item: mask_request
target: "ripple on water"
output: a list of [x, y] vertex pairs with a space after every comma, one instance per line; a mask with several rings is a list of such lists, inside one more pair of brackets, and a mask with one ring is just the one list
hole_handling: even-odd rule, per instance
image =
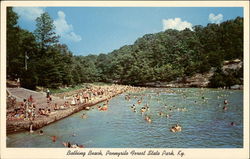
[[[243, 146], [243, 91], [235, 91], [211, 89], [197, 89], [199, 88], [183, 89], [175, 89], [173, 93], [164, 92], [164, 89], [151, 89], [143, 94], [152, 96], [144, 96], [144, 99], [140, 105], [137, 104], [137, 99], [132, 98], [129, 102], [124, 100], [124, 94], [116, 97], [110, 100], [109, 108], [107, 112], [99, 112], [96, 108], [88, 111], [82, 111], [62, 120], [42, 128], [45, 135], [41, 136], [37, 134], [20, 133], [8, 135], [7, 146], [10, 147], [62, 147], [61, 141], [69, 141], [73, 143], [83, 144], [86, 147], [101, 147], [121, 148], [125, 147], [146, 148], [151, 148], [155, 147], [160, 148], [236, 148]], [[178, 122], [182, 127], [182, 131], [177, 133], [170, 132], [170, 127]], [[147, 103], [148, 103], [151, 110], [144, 114], [140, 114], [139, 109]], [[224, 98], [229, 101], [227, 112], [222, 110]], [[152, 120], [151, 124], [147, 123], [144, 119], [145, 114], [149, 115]], [[173, 108], [187, 108], [185, 112], [175, 110], [171, 112], [168, 109]], [[55, 135], [59, 138], [54, 144], [49, 137]], [[88, 119], [80, 119], [81, 113], [87, 113]], [[137, 113], [133, 112], [130, 107], [136, 104]], [[160, 117], [158, 114], [161, 110], [165, 115]], [[166, 118], [165, 114], [171, 114], [172, 118]], [[236, 123], [236, 126], [229, 125], [232, 121]], [[162, 91], [158, 97], [156, 91]], [[71, 136], [74, 132], [77, 136]], [[140, 93], [135, 94], [140, 96]], [[205, 101], [201, 98], [204, 97]]]

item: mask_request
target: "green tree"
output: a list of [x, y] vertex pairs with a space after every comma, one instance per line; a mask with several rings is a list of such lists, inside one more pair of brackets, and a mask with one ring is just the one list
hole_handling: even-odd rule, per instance
[[[15, 67], [17, 64], [17, 62], [16, 57], [19, 56], [18, 44], [19, 40], [18, 40], [19, 38], [18, 33], [19, 27], [17, 26], [18, 16], [13, 10], [12, 7], [7, 7], [7, 42], [7, 50], [6, 48], [7, 54], [7, 74], [8, 78], [16, 78], [21, 75], [20, 74], [16, 69], [15, 71]], [[18, 68], [17, 66], [16, 68]]]
[[42, 13], [40, 17], [37, 17], [36, 22], [36, 28], [34, 32], [34, 33], [39, 44], [41, 49], [44, 50], [48, 49], [48, 47], [52, 45], [57, 43], [59, 38], [60, 37], [56, 35], [55, 31], [55, 27], [53, 23], [53, 19], [51, 18], [47, 12], [43, 13]]

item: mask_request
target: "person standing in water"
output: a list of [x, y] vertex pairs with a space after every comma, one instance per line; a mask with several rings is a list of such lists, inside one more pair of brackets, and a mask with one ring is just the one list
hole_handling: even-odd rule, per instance
[[224, 105], [225, 103], [227, 106], [228, 102], [226, 98], [224, 101]]

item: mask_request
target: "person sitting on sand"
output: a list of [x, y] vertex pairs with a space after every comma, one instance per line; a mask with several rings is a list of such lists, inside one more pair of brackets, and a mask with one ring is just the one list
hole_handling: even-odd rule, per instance
[[66, 109], [64, 105], [60, 105], [62, 106], [59, 106], [59, 110], [65, 110]]
[[52, 97], [50, 95], [47, 99], [47, 104], [50, 106], [52, 99]]
[[47, 111], [44, 111], [46, 110], [42, 108], [41, 111], [41, 115], [48, 116]]
[[38, 113], [40, 115], [42, 115], [42, 110], [43, 109], [39, 108]]
[[78, 93], [75, 98], [77, 104], [80, 104], [80, 97]]
[[73, 96], [71, 103], [71, 105], [74, 105], [72, 106], [76, 105], [75, 97]]
[[34, 100], [31, 94], [29, 98], [28, 97], [28, 102], [29, 104], [34, 103]]
[[50, 115], [51, 111], [50, 109], [47, 109], [45, 113], [46, 115]]
[[68, 101], [65, 101], [64, 103], [64, 107], [69, 107], [70, 105]]
[[87, 92], [83, 93], [84, 104], [85, 103], [87, 103], [89, 99], [89, 94]]
[[57, 103], [55, 103], [54, 108], [54, 110], [59, 110], [59, 105], [58, 107]]
[[41, 111], [43, 116], [44, 114], [45, 116], [46, 112], [44, 108], [43, 107]]

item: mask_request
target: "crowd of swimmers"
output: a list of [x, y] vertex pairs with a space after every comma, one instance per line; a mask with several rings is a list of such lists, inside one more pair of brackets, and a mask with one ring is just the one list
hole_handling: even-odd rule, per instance
[[[137, 111], [136, 107], [139, 107], [139, 111], [142, 115], [147, 123], [152, 123], [152, 117], [146, 113], [149, 112], [150, 108], [148, 101], [142, 106], [140, 106], [143, 102], [145, 96], [144, 94], [138, 95], [134, 95], [129, 94], [125, 95], [125, 100], [130, 101], [132, 97], [133, 98], [136, 99], [136, 103], [131, 106], [130, 105], [130, 109], [134, 112], [138, 112]], [[165, 104], [164, 108], [168, 108], [168, 111], [171, 112], [173, 111], [171, 110], [183, 111], [187, 111], [187, 109], [185, 108], [178, 108], [174, 106], [173, 107], [169, 107]], [[175, 124], [177, 125], [172, 126], [170, 130], [170, 131], [174, 132], [178, 132], [181, 131], [181, 126], [179, 124]], [[158, 116], [164, 116], [168, 118], [169, 118], [173, 115], [169, 114], [165, 114], [163, 111], [157, 112]], [[151, 99], [151, 95], [148, 95], [148, 99], [150, 100]], [[159, 96], [160, 92], [156, 92], [156, 95]], [[159, 101], [158, 99], [157, 101]]]
[[[44, 135], [50, 138], [53, 143], [57, 142], [61, 142], [64, 147], [69, 148], [84, 148], [84, 146], [80, 144], [74, 143], [74, 144], [68, 141], [67, 142], [63, 141], [59, 141], [61, 140], [57, 138], [58, 137], [54, 135], [52, 136], [46, 134], [46, 132], [45, 134], [43, 130], [40, 130], [35, 133], [39, 134], [37, 135], [44, 136]], [[31, 125], [30, 133], [34, 133], [34, 130], [33, 132], [32, 127]], [[76, 136], [75, 132], [74, 134], [73, 132], [72, 136]]]
[[[98, 111], [107, 111], [108, 107], [109, 101], [114, 94], [122, 93], [127, 90], [132, 93], [137, 92], [144, 90], [144, 88], [126, 86], [113, 85], [109, 86], [101, 86], [95, 87], [80, 91], [76, 94], [72, 96], [72, 100], [70, 101], [66, 100], [63, 105], [58, 105], [57, 103], [51, 104], [52, 100], [51, 95], [48, 89], [46, 95], [48, 105], [53, 105], [53, 107], [41, 108], [37, 108], [36, 103], [31, 94], [28, 99], [24, 99], [20, 106], [12, 112], [8, 114], [9, 119], [15, 118], [20, 119], [26, 119], [33, 120], [37, 116], [49, 116], [54, 111], [67, 109], [72, 106], [74, 106], [91, 101], [95, 100], [97, 98], [103, 98], [108, 99], [101, 105], [97, 105]], [[139, 111], [143, 116], [144, 120], [149, 123], [152, 123], [153, 121], [151, 117], [147, 112], [149, 112], [150, 108], [148, 101], [144, 102], [145, 98], [145, 94], [135, 95], [129, 93], [125, 96], [125, 100], [129, 101], [133, 98], [136, 99], [136, 103], [131, 106], [130, 107], [133, 112]], [[189, 111], [184, 107], [176, 107], [175, 105], [171, 106], [165, 104], [164, 106], [168, 113], [161, 111], [157, 112], [157, 115], [162, 117], [171, 118], [172, 116], [171, 112], [178, 111]], [[70, 142], [61, 142], [65, 147], [72, 148], [80, 148], [84, 145], [73, 144]], [[178, 132], [182, 131], [182, 127], [178, 123], [171, 126], [170, 129], [171, 132]], [[227, 99], [225, 99], [223, 109], [225, 112], [228, 108], [228, 103], [229, 103]], [[84, 112], [80, 117], [84, 119], [88, 117]], [[57, 139], [56, 136], [52, 136], [52, 142], [56, 142]], [[151, 100], [151, 94], [147, 94], [147, 99]], [[231, 122], [230, 125], [235, 127], [236, 123], [235, 122]], [[202, 96], [202, 101], [206, 102], [208, 100]], [[43, 135], [43, 131], [41, 129], [38, 134]], [[30, 126], [30, 132], [33, 132], [32, 125]], [[156, 92], [156, 96], [159, 96], [161, 92]], [[184, 94], [183, 97], [185, 99], [188, 97]], [[36, 109], [38, 109], [37, 114], [35, 112]], [[156, 100], [159, 102], [160, 97]], [[146, 103], [144, 105], [141, 103]]]
[[[151, 95], [150, 93], [148, 94], [133, 95], [128, 93], [129, 94], [125, 95], [125, 100], [130, 101], [133, 97], [136, 101], [137, 102], [131, 105], [133, 106], [130, 106], [131, 111], [134, 112], [138, 112], [138, 110], [144, 116], [144, 120], [149, 123], [152, 123], [152, 119], [148, 112], [150, 108], [148, 103], [150, 102], [148, 101], [143, 102], [145, 96], [147, 96], [147, 100], [149, 100], [151, 99]], [[157, 112], [157, 115], [162, 117], [171, 118], [172, 116], [171, 112], [172, 113], [176, 111], [180, 112], [184, 112], [188, 111], [188, 109], [184, 107], [178, 107], [174, 105], [172, 106], [165, 104], [164, 107], [166, 108], [167, 114], [165, 111], [161, 111]], [[182, 127], [178, 123], [176, 124], [171, 126], [170, 129], [171, 132], [178, 132], [182, 131]], [[229, 103], [227, 99], [224, 99], [223, 105], [224, 103], [224, 105], [222, 109], [225, 111], [228, 110], [228, 103]], [[203, 103], [207, 103], [208, 101], [208, 99], [203, 96], [202, 95], [201, 100]], [[187, 99], [187, 95], [181, 91], [183, 99]], [[159, 91], [158, 92], [154, 92], [155, 94], [155, 96], [160, 96], [158, 95], [162, 92]], [[236, 124], [235, 122], [231, 122], [230, 124], [231, 126], [235, 126]], [[142, 106], [139, 106], [143, 103], [147, 103]], [[155, 99], [159, 102], [159, 100], [160, 98]], [[197, 101], [194, 102], [197, 103]]]
[[[149, 113], [150, 107], [148, 103], [150, 102], [148, 101], [145, 102], [147, 103], [142, 106], [140, 106], [142, 104], [145, 96], [147, 96], [147, 99], [150, 100], [151, 100], [151, 96], [150, 94], [144, 95], [146, 94], [135, 95], [131, 95], [130, 93], [126, 95], [125, 96], [125, 100], [129, 101], [133, 98], [136, 99], [136, 103], [131, 106], [130, 107], [133, 112], [137, 112], [137, 111], [136, 107], [138, 107], [139, 106], [139, 111], [144, 117], [144, 120], [149, 123], [152, 123], [152, 119], [150, 115], [147, 114], [148, 111]], [[171, 112], [175, 110], [180, 111], [187, 111], [187, 109], [185, 108], [178, 108], [175, 106], [170, 107], [165, 104], [164, 106], [168, 112]], [[163, 111], [159, 111], [157, 114], [162, 117], [170, 118], [172, 115], [168, 113], [164, 113]], [[159, 96], [161, 92], [162, 91], [153, 92], [157, 95], [154, 96]], [[168, 90], [168, 93], [173, 93], [173, 91], [172, 90]], [[160, 101], [158, 97], [157, 99], [158, 103]], [[177, 129], [180, 131], [181, 131], [181, 129]], [[138, 106], [137, 106], [135, 105], [139, 105]]]

